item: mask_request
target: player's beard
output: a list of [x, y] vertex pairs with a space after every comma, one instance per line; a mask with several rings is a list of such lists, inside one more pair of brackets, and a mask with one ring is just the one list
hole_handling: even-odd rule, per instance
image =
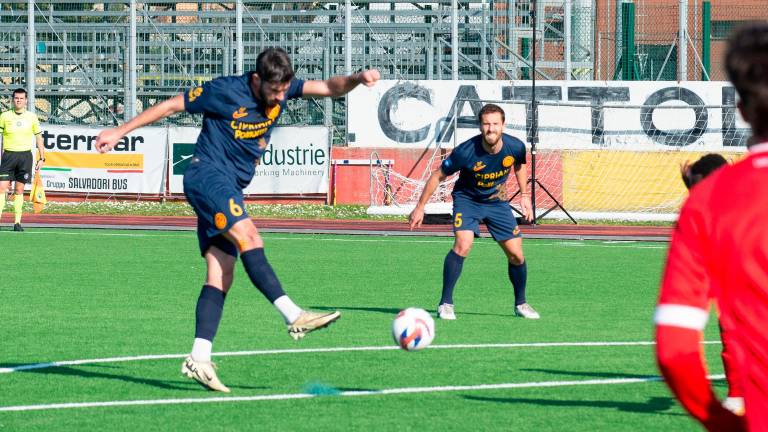
[[272, 108], [279, 104], [279, 100], [269, 100], [264, 90], [264, 87], [261, 83], [259, 86], [259, 96], [261, 100], [264, 104], [266, 109], [267, 108]]
[[489, 134], [491, 133], [487, 133], [483, 135], [483, 138], [486, 144], [487, 145], [491, 148], [495, 147], [499, 142], [501, 138], [501, 134], [499, 133]]

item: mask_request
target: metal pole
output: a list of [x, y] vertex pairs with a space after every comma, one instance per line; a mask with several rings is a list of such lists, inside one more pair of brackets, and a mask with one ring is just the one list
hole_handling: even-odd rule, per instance
[[688, 56], [687, 49], [687, 30], [688, 0], [679, 0], [679, 26], [678, 49], [678, 62], [679, 66], [678, 71], [679, 72], [678, 79], [685, 82], [688, 78], [688, 67], [687, 60]]
[[136, 116], [137, 84], [137, 16], [136, 14], [137, 0], [130, 0], [130, 24], [129, 47], [129, 93], [126, 97], [125, 116], [126, 121]]
[[565, 80], [572, 80], [572, 40], [573, 42], [572, 33], [572, 14], [573, 0], [565, 0], [564, 7], [564, 39], [565, 44], [564, 49], [565, 73]]
[[240, 75], [244, 74], [244, 58], [243, 35], [243, 0], [236, 0], [236, 41], [235, 45], [236, 55], [236, 74]]
[[639, 77], [635, 77], [635, 63], [634, 65], [635, 55], [634, 14], [634, 3], [630, 0], [623, 0], [622, 9], [622, 80], [634, 80]]
[[711, 68], [711, 4], [709, 0], [704, 0], [702, 4], [702, 60], [703, 68], [701, 80], [710, 80]]
[[537, 28], [536, 0], [532, 0], [531, 8], [532, 34], [532, 46], [531, 91], [531, 102], [531, 135], [530, 139], [531, 149], [531, 191], [532, 223], [536, 225], [536, 196], [535, 192], [536, 178], [536, 147], [538, 132], [537, 116], [536, 83], [536, 40], [537, 36], [536, 32]]
[[458, 25], [458, 0], [451, 0], [452, 18], [452, 27], [451, 31], [452, 39], [452, 80], [459, 80], [459, 48]]
[[28, 16], [27, 22], [28, 26], [27, 37], [27, 45], [26, 86], [28, 101], [28, 111], [35, 112], [35, 93], [36, 51], [35, 47], [36, 43], [35, 18], [34, 10], [35, 8], [35, 4], [34, 0], [27, 0]]
[[[513, 47], [516, 51], [518, 46], [514, 28], [515, 24], [515, 0], [507, 0], [506, 21], [507, 19], [507, 32], [505, 40], [507, 47]], [[519, 67], [512, 67], [513, 78], [517, 78]], [[507, 52], [504, 58], [511, 60], [515, 57], [511, 52]]]
[[346, 0], [345, 3], [345, 73], [348, 75], [352, 73], [352, 13], [351, 0]]
[[[616, 72], [618, 66], [622, 64], [623, 42], [623, 24], [622, 20], [623, 14], [623, 6], [624, 0], [615, 0], [615, 7], [614, 50], [614, 70], [613, 74], [615, 79], [618, 77]], [[606, 74], [610, 77], [610, 71]]]

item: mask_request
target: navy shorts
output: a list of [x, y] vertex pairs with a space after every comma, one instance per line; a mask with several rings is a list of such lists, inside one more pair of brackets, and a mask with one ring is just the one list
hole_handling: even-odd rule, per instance
[[238, 257], [238, 248], [223, 236], [236, 222], [249, 218], [245, 209], [242, 190], [234, 182], [231, 176], [227, 176], [216, 169], [203, 166], [200, 162], [193, 160], [184, 174], [184, 190], [187, 200], [194, 210], [198, 218], [197, 233], [201, 255], [204, 255], [211, 246], [215, 246], [231, 256]]
[[473, 231], [476, 237], [479, 236], [479, 223], [485, 223], [492, 237], [498, 242], [504, 241], [513, 238], [517, 238], [522, 236], [512, 209], [509, 204], [505, 201], [482, 203], [474, 201], [465, 197], [453, 195], [453, 227], [454, 232], [466, 230]]

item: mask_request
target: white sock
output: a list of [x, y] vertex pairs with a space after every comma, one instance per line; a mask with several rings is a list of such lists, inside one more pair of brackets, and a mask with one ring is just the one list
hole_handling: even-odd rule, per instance
[[192, 358], [196, 361], [205, 362], [211, 362], [212, 342], [204, 339], [199, 338], [195, 338], [194, 341], [191, 354]]
[[292, 323], [298, 319], [302, 311], [302, 309], [295, 304], [287, 295], [283, 295], [275, 300], [273, 304], [276, 308], [282, 315], [286, 323], [288, 324]]

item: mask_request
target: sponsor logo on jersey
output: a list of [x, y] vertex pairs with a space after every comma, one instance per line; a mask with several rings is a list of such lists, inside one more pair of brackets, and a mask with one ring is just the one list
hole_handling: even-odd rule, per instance
[[248, 111], [247, 113], [246, 108], [241, 106], [238, 110], [234, 112], [232, 116], [235, 119], [239, 119], [248, 116]]
[[473, 167], [472, 166], [472, 170], [476, 172], [481, 170], [485, 168], [487, 166], [481, 161], [477, 161]]

